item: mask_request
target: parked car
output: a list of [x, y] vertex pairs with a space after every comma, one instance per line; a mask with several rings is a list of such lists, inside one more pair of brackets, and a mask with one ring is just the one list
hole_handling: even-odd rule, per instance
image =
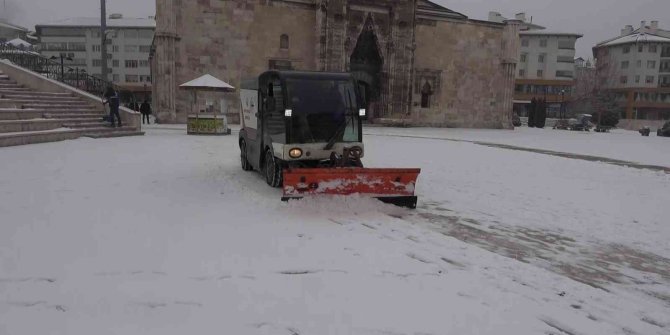
[[650, 136], [651, 131], [650, 127], [646, 126], [640, 129], [639, 128], [639, 132], [642, 136], [646, 136], [646, 137]]
[[588, 114], [579, 114], [576, 120], [571, 120], [569, 129], [575, 131], [589, 131], [593, 127], [591, 123], [592, 115]]
[[665, 123], [662, 128], [657, 130], [657, 136], [666, 137], [670, 137], [670, 121], [669, 121]]

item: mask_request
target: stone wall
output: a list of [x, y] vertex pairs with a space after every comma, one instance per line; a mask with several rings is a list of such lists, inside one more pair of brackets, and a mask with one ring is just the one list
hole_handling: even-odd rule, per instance
[[[422, 125], [458, 127], [508, 128], [509, 116], [508, 95], [513, 89], [506, 81], [506, 74], [503, 64], [503, 50], [501, 46], [503, 40], [504, 26], [494, 24], [469, 21], [458, 22], [452, 21], [433, 21], [418, 23], [416, 29], [417, 47], [415, 53], [415, 74], [413, 92], [411, 121], [415, 124]], [[428, 108], [422, 108], [422, 94], [429, 93]]]
[[[317, 70], [315, 16], [314, 6], [257, 0], [253, 1], [234, 0], [228, 1], [181, 1], [179, 6], [174, 6], [175, 20], [174, 39], [169, 33], [163, 34], [158, 30], [157, 39], [163, 46], [157, 46], [155, 58], [152, 62], [156, 68], [156, 98], [158, 109], [157, 114], [162, 122], [184, 122], [193, 109], [193, 98], [190, 92], [180, 90], [177, 86], [205, 74], [210, 74], [238, 88], [243, 79], [257, 76], [268, 69], [271, 60], [281, 64], [289, 64], [295, 70]], [[221, 99], [225, 99], [229, 118], [231, 122], [239, 121], [239, 94], [223, 94], [213, 95], [208, 92], [208, 98], [216, 102], [215, 108]], [[280, 39], [282, 35], [288, 36], [288, 48], [280, 48]], [[160, 50], [162, 48], [174, 50], [174, 70], [170, 68], [171, 50]], [[170, 95], [174, 95], [174, 105], [170, 101]], [[175, 0], [161, 0], [170, 2]]]
[[[424, 0], [403, 1], [379, 0], [240, 0], [215, 1], [157, 0], [157, 31], [151, 60], [156, 114], [160, 122], [184, 122], [194, 106], [190, 93], [179, 90], [178, 85], [208, 73], [239, 88], [241, 80], [255, 77], [270, 68], [343, 72], [352, 72], [355, 78], [369, 84], [366, 92], [372, 102], [370, 111], [373, 118], [397, 119], [417, 125], [463, 127], [510, 128], [515, 60], [506, 58], [506, 50], [519, 36], [509, 25], [470, 20], [464, 16]], [[225, 94], [230, 122], [235, 122], [239, 114], [239, 94]], [[209, 97], [218, 102], [224, 95]], [[289, 46], [281, 45], [283, 36]], [[428, 101], [423, 94], [428, 89]], [[421, 108], [424, 101], [430, 106]]]

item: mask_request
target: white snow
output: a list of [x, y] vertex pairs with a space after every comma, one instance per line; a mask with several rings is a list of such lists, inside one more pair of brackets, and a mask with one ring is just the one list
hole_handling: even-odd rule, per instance
[[670, 138], [657, 137], [655, 133], [656, 129], [652, 129], [651, 137], [643, 137], [638, 132], [616, 129], [608, 133], [582, 132], [560, 130], [519, 127], [512, 131], [506, 130], [464, 129], [406, 128], [366, 128], [365, 133], [371, 135], [395, 135], [473, 141], [486, 142], [538, 149], [603, 157], [645, 164], [652, 164], [670, 167]]
[[[99, 140], [87, 139], [0, 149], [0, 334], [515, 334], [667, 334], [670, 324], [670, 290], [667, 263], [670, 253], [667, 211], [670, 177], [661, 172], [441, 140], [387, 136], [366, 136], [366, 163], [368, 167], [422, 167], [416, 189], [421, 207], [412, 212], [360, 197], [334, 197], [280, 203], [281, 189], [270, 189], [259, 174], [240, 170], [236, 135], [224, 137], [187, 136], [182, 126], [151, 126], [146, 136]], [[516, 135], [533, 140], [533, 145], [548, 146], [553, 142], [532, 132], [417, 129], [366, 129], [368, 133], [522, 142]], [[625, 134], [604, 134], [621, 146], [604, 154], [635, 157], [650, 163], [655, 157], [625, 152], [639, 140]], [[608, 148], [597, 140], [576, 143], [566, 139], [569, 133], [551, 133], [560, 148], [584, 152]], [[618, 260], [617, 247], [641, 253], [638, 258]]]

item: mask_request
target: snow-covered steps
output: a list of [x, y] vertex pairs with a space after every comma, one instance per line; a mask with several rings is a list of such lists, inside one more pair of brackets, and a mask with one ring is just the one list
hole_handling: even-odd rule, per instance
[[61, 128], [79, 129], [94, 128], [104, 128], [110, 123], [102, 121], [102, 117], [91, 117], [87, 118], [70, 118], [54, 119], [38, 118], [26, 120], [0, 120], [0, 133], [8, 133], [32, 131], [43, 131]]
[[[113, 138], [117, 137], [138, 136], [142, 136], [146, 133], [142, 131], [128, 130], [116, 130], [118, 131], [109, 132], [95, 133], [87, 134], [83, 134], [82, 137], [86, 137], [98, 139], [99, 138]], [[124, 128], [119, 128], [122, 129]]]
[[6, 75], [0, 73], [0, 147], [67, 140], [85, 136], [99, 138], [143, 135], [138, 126], [114, 128], [102, 119], [106, 115], [103, 105], [94, 99], [79, 95], [75, 90], [68, 94], [66, 90], [59, 93], [53, 92], [35, 91], [16, 82]]
[[0, 88], [0, 95], [9, 94], [29, 95], [33, 96], [56, 97], [73, 97], [73, 95], [68, 93], [64, 93], [48, 92], [33, 91], [28, 88], [21, 88], [20, 90], [14, 89], [4, 89]]
[[51, 119], [86, 118], [93, 118], [100, 119], [104, 114], [102, 111], [93, 109], [65, 109], [57, 110], [35, 109], [7, 108], [0, 108], [0, 120], [26, 120], [46, 118]]
[[106, 126], [102, 127], [79, 129], [60, 128], [43, 131], [26, 131], [7, 133], [0, 133], [0, 147], [14, 146], [21, 145], [60, 141], [74, 139], [81, 137], [101, 138], [105, 138], [121, 136], [139, 136], [145, 134], [130, 127], [113, 128]]

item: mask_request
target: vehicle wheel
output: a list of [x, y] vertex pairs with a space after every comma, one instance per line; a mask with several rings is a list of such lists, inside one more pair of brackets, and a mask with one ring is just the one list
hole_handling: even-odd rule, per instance
[[243, 139], [240, 143], [241, 159], [241, 166], [244, 171], [249, 171], [253, 169], [251, 165], [248, 160], [246, 147], [246, 143]]
[[281, 186], [282, 182], [282, 172], [281, 167], [279, 161], [274, 156], [271, 150], [267, 150], [265, 156], [265, 161], [264, 159], [265, 166], [264, 173], [265, 171], [266, 180], [267, 184], [272, 187], [277, 187]]

